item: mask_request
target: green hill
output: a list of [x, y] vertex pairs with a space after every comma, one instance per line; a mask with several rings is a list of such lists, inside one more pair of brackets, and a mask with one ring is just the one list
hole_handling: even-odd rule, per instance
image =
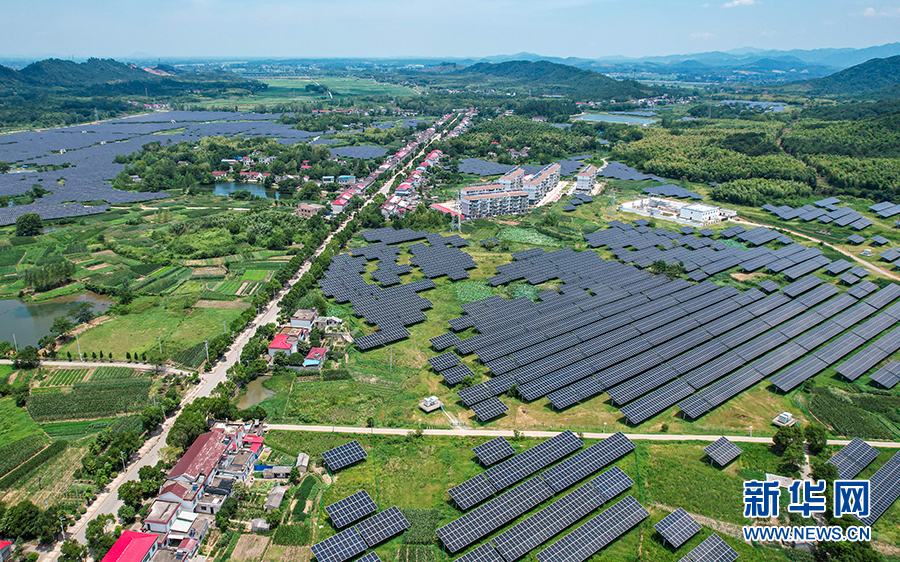
[[485, 82], [492, 85], [516, 86], [527, 88], [533, 93], [566, 95], [578, 99], [609, 99], [624, 100], [653, 94], [655, 90], [634, 81], [619, 81], [598, 73], [570, 66], [543, 61], [534, 62], [524, 61], [511, 61], [496, 64], [488, 63], [479, 63], [457, 71], [450, 75], [458, 78]]
[[895, 97], [900, 97], [900, 55], [882, 59], [873, 59], [820, 79], [811, 80], [788, 86], [788, 90], [805, 92], [814, 95], [822, 95], [876, 98], [881, 99]]
[[49, 59], [33, 63], [22, 69], [19, 73], [28, 83], [41, 86], [74, 88], [118, 81], [143, 80], [152, 80], [153, 76], [139, 68], [132, 67], [111, 59], [97, 59], [93, 58], [81, 63], [57, 59]]

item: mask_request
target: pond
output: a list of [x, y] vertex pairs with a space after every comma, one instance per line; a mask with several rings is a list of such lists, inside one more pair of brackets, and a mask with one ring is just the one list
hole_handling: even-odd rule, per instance
[[233, 193], [238, 191], [245, 190], [258, 197], [266, 199], [274, 199], [278, 200], [280, 197], [279, 193], [274, 189], [266, 189], [263, 185], [255, 183], [220, 182], [215, 184], [213, 191], [213, 195], [229, 196]]
[[115, 302], [107, 297], [93, 293], [89, 292], [83, 294], [67, 296], [37, 303], [27, 302], [17, 299], [0, 300], [0, 341], [16, 342], [20, 348], [26, 345], [37, 346], [41, 337], [48, 334], [55, 318], [65, 314], [80, 303], [89, 302], [94, 304], [93, 313], [99, 314], [105, 311]]
[[578, 120], [606, 122], [644, 125], [648, 125], [658, 121], [657, 119], [645, 118], [627, 115], [595, 114], [581, 114], [573, 119]]
[[265, 387], [264, 383], [272, 377], [270, 376], [261, 376], [247, 384], [245, 391], [238, 399], [237, 406], [240, 409], [247, 409], [252, 407], [269, 398], [271, 398], [276, 394], [275, 391]]

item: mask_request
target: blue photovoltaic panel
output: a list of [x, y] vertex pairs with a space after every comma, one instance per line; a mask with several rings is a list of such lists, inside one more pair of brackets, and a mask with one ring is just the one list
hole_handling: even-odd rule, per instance
[[484, 466], [489, 466], [507, 458], [515, 454], [515, 450], [513, 446], [506, 441], [503, 437], [498, 437], [473, 448], [473, 451]]
[[373, 547], [408, 528], [410, 525], [398, 508], [394, 506], [390, 508], [358, 523], [355, 527], [366, 543], [369, 547]]
[[490, 484], [483, 474], [479, 474], [448, 490], [449, 494], [460, 509], [465, 510], [490, 497], [497, 492]]
[[313, 553], [318, 561], [323, 562], [343, 562], [365, 551], [367, 547], [363, 539], [353, 526], [316, 544], [311, 547]]
[[649, 516], [647, 510], [630, 495], [612, 506], [537, 554], [538, 562], [583, 562], [600, 550], [608, 545]]
[[352, 441], [336, 448], [323, 452], [322, 455], [330, 470], [334, 471], [359, 461], [368, 456], [357, 441]]
[[732, 562], [738, 558], [738, 553], [723, 541], [719, 536], [714, 533], [699, 545], [689, 552], [687, 556], [693, 562]]
[[653, 526], [667, 542], [677, 549], [679, 547], [701, 530], [701, 525], [694, 520], [682, 507], [678, 509]]
[[621, 431], [598, 443], [578, 453], [543, 472], [541, 477], [555, 492], [559, 492], [582, 479], [596, 472], [605, 466], [615, 461], [634, 449], [634, 445]]
[[503, 558], [495, 550], [490, 543], [484, 543], [456, 560], [455, 562], [504, 562]]
[[365, 490], [362, 490], [348, 497], [338, 501], [325, 507], [326, 511], [331, 518], [336, 528], [342, 528], [368, 515], [377, 511], [377, 506]]

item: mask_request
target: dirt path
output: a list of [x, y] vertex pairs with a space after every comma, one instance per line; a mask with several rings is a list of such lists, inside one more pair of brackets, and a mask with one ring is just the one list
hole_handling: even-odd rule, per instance
[[[702, 525], [709, 527], [720, 533], [736, 538], [742, 538], [742, 530], [741, 526], [732, 523], [728, 523], [689, 512], [689, 515]], [[677, 509], [663, 504], [653, 503], [648, 504], [653, 507], [671, 513]]]

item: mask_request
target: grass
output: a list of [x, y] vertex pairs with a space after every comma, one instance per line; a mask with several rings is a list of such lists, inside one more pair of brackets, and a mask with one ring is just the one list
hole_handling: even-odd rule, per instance
[[251, 269], [245, 271], [241, 277], [240, 281], [265, 281], [268, 272], [265, 270], [257, 270]]
[[[106, 354], [112, 352], [116, 358], [123, 359], [126, 352], [135, 353], [143, 353], [157, 347], [160, 341], [156, 338], [162, 338], [163, 352], [169, 354], [193, 345], [204, 339], [211, 338], [221, 333], [223, 322], [228, 323], [240, 314], [240, 310], [201, 308], [182, 310], [172, 310], [164, 308], [158, 303], [140, 313], [116, 317], [112, 320], [90, 329], [79, 335], [82, 352], [102, 351]], [[76, 357], [79, 351], [72, 341], [62, 347], [61, 353], [71, 352]]]
[[347, 77], [317, 76], [313, 78], [271, 78], [259, 80], [269, 85], [265, 91], [252, 95], [245, 95], [246, 91], [236, 92], [228, 92], [213, 99], [203, 101], [201, 105], [217, 105], [225, 104], [236, 107], [240, 110], [251, 110], [260, 104], [269, 104], [288, 103], [296, 101], [328, 100], [328, 95], [306, 92], [306, 85], [320, 84], [330, 89], [335, 98], [366, 96], [408, 96], [417, 94], [414, 90], [401, 86], [377, 82], [370, 79]]
[[31, 438], [40, 439], [46, 441], [46, 436], [39, 425], [31, 419], [26, 409], [15, 406], [15, 399], [11, 397], [0, 398], [0, 443], [10, 443], [25, 438]]
[[53, 439], [63, 438], [70, 441], [79, 439], [99, 432], [114, 422], [118, 418], [107, 418], [109, 419], [59, 422], [42, 424], [41, 428]]

